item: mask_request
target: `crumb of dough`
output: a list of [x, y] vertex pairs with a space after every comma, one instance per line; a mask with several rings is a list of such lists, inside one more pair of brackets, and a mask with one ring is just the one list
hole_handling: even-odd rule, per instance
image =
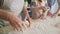
[[55, 27], [60, 28], [60, 23], [57, 23], [56, 25], [55, 23]]

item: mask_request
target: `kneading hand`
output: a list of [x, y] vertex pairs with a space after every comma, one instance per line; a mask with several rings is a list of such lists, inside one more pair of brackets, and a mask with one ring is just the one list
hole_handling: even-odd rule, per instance
[[0, 18], [5, 20], [9, 21], [12, 26], [16, 29], [21, 28], [23, 27], [22, 20], [21, 21], [18, 17], [7, 11], [3, 10], [0, 9]]

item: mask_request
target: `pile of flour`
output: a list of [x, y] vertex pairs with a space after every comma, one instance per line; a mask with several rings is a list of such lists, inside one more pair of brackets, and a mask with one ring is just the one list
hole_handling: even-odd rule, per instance
[[59, 22], [60, 18], [60, 17], [56, 17], [58, 18], [48, 18], [44, 20], [36, 19], [38, 20], [32, 20], [31, 26], [30, 27], [25, 29], [24, 27], [23, 30], [24, 31], [17, 31], [11, 30], [13, 31], [8, 32], [8, 34], [60, 34], [60, 20]]

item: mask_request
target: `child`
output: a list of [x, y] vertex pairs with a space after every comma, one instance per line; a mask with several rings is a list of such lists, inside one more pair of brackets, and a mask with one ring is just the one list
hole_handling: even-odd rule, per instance
[[[43, 18], [41, 17], [43, 13], [44, 11], [44, 14], [45, 14], [44, 10], [45, 11], [44, 7], [45, 9], [46, 0], [35, 0], [34, 3], [31, 8], [33, 9], [31, 9], [32, 11], [32, 17], [35, 18], [41, 18], [39, 17]], [[45, 16], [46, 15], [44, 15], [44, 16]]]

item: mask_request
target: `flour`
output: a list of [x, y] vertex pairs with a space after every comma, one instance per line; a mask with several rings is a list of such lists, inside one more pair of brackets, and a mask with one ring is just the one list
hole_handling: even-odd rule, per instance
[[[26, 27], [27, 28], [24, 27], [22, 31], [18, 30], [19, 31], [13, 30], [9, 30], [9, 32], [5, 31], [6, 32], [8, 33], [6, 34], [60, 34], [60, 27], [59, 29], [60, 25], [60, 17], [56, 17], [58, 18], [48, 18], [44, 20], [39, 19], [33, 20], [31, 20], [31, 26], [29, 27], [27, 27], [27, 25], [25, 25]], [[24, 24], [26, 24], [30, 25], [29, 24], [28, 22], [26, 23], [24, 20]], [[57, 27], [55, 27], [56, 24]], [[58, 25], [57, 26], [57, 24], [58, 24]], [[3, 29], [4, 29], [4, 28], [3, 27]], [[6, 30], [6, 29], [5, 28], [5, 30]]]

